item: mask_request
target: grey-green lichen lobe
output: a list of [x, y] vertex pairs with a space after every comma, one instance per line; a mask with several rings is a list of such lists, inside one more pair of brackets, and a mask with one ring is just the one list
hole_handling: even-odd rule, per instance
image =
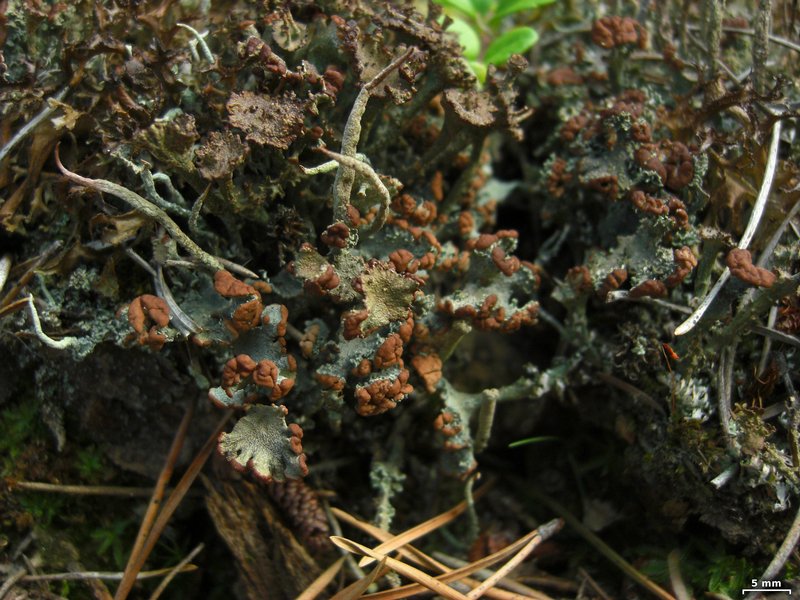
[[362, 325], [362, 330], [369, 331], [396, 321], [405, 320], [420, 286], [420, 282], [411, 277], [404, 276], [378, 263], [364, 272], [359, 278], [364, 295], [364, 303], [369, 315]]
[[253, 473], [263, 480], [281, 482], [288, 478], [299, 478], [305, 475], [306, 470], [303, 458], [297, 455], [292, 446], [293, 433], [287, 426], [284, 418], [286, 413], [285, 409], [275, 406], [258, 405], [252, 407], [245, 416], [238, 421], [230, 433], [221, 433], [219, 441], [220, 452], [240, 470], [252, 469]]

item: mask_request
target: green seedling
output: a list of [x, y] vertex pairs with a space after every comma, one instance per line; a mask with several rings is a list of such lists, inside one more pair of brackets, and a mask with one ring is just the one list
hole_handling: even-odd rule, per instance
[[97, 480], [103, 472], [105, 466], [102, 453], [95, 447], [88, 448], [79, 450], [76, 459], [76, 466], [80, 475], [84, 480], [91, 481]]
[[452, 20], [447, 29], [456, 34], [464, 50], [464, 57], [481, 84], [485, 81], [488, 65], [504, 65], [512, 54], [524, 54], [538, 41], [539, 36], [537, 31], [531, 27], [522, 25], [509, 29], [505, 26], [516, 17], [517, 21], [523, 12], [534, 10], [553, 3], [556, 0], [434, 0], [445, 9], [445, 14]]
[[126, 531], [133, 523], [133, 519], [116, 519], [107, 526], [99, 527], [91, 532], [91, 537], [97, 545], [97, 554], [104, 557], [109, 556], [113, 559], [113, 563], [116, 567], [121, 568], [125, 565], [125, 550], [127, 543], [125, 537]]

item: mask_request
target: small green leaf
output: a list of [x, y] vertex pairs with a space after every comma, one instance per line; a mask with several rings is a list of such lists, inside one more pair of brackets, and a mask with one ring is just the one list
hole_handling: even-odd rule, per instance
[[468, 61], [468, 65], [478, 80], [481, 85], [485, 82], [487, 70], [487, 65], [481, 61], [472, 60]]
[[555, 436], [537, 436], [533, 437], [527, 438], [510, 443], [508, 447], [513, 448], [519, 447], [525, 445], [558, 440], [559, 438]]
[[459, 42], [463, 48], [463, 54], [466, 59], [471, 60], [477, 58], [480, 52], [480, 39], [478, 33], [464, 20], [457, 18], [452, 18], [452, 22], [447, 30], [456, 34]]
[[533, 10], [553, 3], [556, 0], [499, 0], [496, 10], [494, 14], [493, 20], [500, 19], [509, 15], [527, 10]]
[[471, 0], [471, 4], [476, 12], [482, 15], [486, 15], [494, 4], [494, 0]]
[[487, 49], [484, 58], [484, 62], [491, 64], [500, 65], [505, 63], [512, 54], [522, 54], [532, 47], [538, 40], [538, 33], [533, 29], [529, 27], [518, 27], [508, 31], [492, 42]]
[[[460, 12], [472, 18], [476, 18], [477, 14], [471, 0], [435, 0], [436, 3], [446, 9], [455, 10]], [[452, 15], [450, 15], [452, 19]]]

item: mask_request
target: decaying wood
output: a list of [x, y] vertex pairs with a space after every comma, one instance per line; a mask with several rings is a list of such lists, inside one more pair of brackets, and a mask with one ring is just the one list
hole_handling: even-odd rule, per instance
[[321, 569], [287, 527], [282, 524], [277, 513], [270, 503], [263, 488], [258, 485], [243, 481], [231, 482], [212, 482], [204, 477], [203, 482], [208, 492], [206, 503], [210, 515], [218, 532], [234, 555], [246, 597], [253, 600], [269, 600], [295, 597], [319, 575]]

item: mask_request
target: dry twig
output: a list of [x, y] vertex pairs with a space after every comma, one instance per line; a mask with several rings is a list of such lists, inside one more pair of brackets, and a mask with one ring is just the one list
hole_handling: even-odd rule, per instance
[[340, 571], [346, 559], [346, 556], [341, 556], [324, 571], [320, 574], [318, 578], [303, 591], [295, 600], [313, 600], [322, 593]]
[[561, 516], [568, 525], [630, 578], [661, 600], [675, 600], [674, 597], [638, 570], [581, 523], [579, 519], [560, 504], [548, 496], [517, 481], [523, 493], [538, 502], [543, 504]]
[[[125, 571], [125, 575], [115, 595], [115, 600], [125, 600], [130, 592], [136, 575], [141, 569], [164, 529], [188, 490], [216, 446], [218, 436], [232, 415], [232, 411], [227, 411], [204, 445], [197, 454], [154, 520], [153, 516], [158, 507], [158, 500], [152, 509], [148, 507], [148, 514], [144, 520]], [[175, 461], [166, 461], [165, 470], [170, 472]], [[161, 495], [156, 489], [154, 493], [154, 500]], [[159, 481], [164, 478], [164, 486], [168, 477], [160, 477]]]
[[[452, 508], [396, 536], [390, 540], [379, 545], [373, 551], [378, 554], [385, 554], [412, 542], [417, 539], [435, 530], [456, 518], [468, 508], [468, 503], [463, 501]], [[488, 492], [494, 483], [491, 479], [473, 494], [473, 500], [477, 500]], [[360, 561], [359, 566], [363, 567], [372, 563], [372, 559], [367, 555], [363, 555], [366, 557]]]
[[175, 576], [182, 572], [187, 565], [204, 549], [204, 544], [200, 543], [183, 559], [172, 568], [151, 595], [149, 600], [157, 600]]
[[112, 486], [72, 485], [54, 484], [42, 482], [20, 481], [12, 481], [9, 486], [12, 491], [18, 490], [65, 494], [69, 495], [92, 496], [130, 497], [130, 498], [150, 496], [153, 492], [153, 488], [137, 487]]

